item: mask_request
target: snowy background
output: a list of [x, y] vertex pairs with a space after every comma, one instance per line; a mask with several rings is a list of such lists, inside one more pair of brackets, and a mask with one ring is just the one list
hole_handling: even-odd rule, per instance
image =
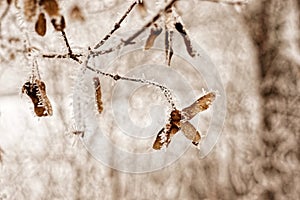
[[[235, 6], [218, 3], [185, 0], [178, 3], [178, 10], [185, 23], [191, 37], [206, 53], [217, 68], [226, 93], [226, 117], [221, 137], [212, 152], [204, 159], [200, 159], [198, 150], [190, 147], [185, 154], [172, 164], [158, 171], [138, 174], [124, 173], [106, 166], [90, 155], [80, 140], [70, 134], [74, 125], [73, 112], [73, 94], [76, 89], [77, 76], [81, 66], [72, 60], [64, 59], [44, 59], [40, 55], [50, 53], [68, 53], [60, 33], [54, 30], [48, 18], [46, 36], [40, 37], [34, 30], [34, 23], [24, 19], [24, 1], [12, 1], [6, 16], [1, 18], [0, 59], [0, 124], [0, 146], [4, 153], [0, 154], [2, 159], [0, 167], [0, 199], [184, 199], [300, 199], [300, 172], [299, 168], [300, 156], [299, 143], [300, 139], [299, 118], [300, 103], [299, 92], [300, 65], [299, 48], [299, 3], [295, 0], [289, 0], [283, 3], [279, 0], [251, 1], [245, 6]], [[66, 31], [71, 47], [75, 53], [86, 52], [89, 46], [94, 46], [115, 24], [132, 2], [115, 0], [97, 1], [59, 1], [60, 9], [66, 20]], [[37, 58], [42, 79], [46, 84], [47, 94], [53, 106], [53, 116], [42, 118], [35, 117], [32, 104], [27, 95], [21, 95], [21, 88], [30, 76], [31, 68], [23, 45], [30, 42]], [[147, 14], [144, 19], [138, 10], [133, 10], [119, 31], [139, 28], [153, 16], [162, 5], [162, 2], [146, 1]], [[83, 17], [71, 15], [71, 10], [75, 5], [79, 6]], [[5, 11], [8, 2], [0, 0], [0, 17]], [[108, 152], [114, 158], [114, 151]]]

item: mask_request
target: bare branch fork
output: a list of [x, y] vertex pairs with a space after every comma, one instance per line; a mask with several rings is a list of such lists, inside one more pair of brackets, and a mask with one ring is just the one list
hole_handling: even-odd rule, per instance
[[[88, 62], [91, 57], [95, 57], [96, 56], [101, 55], [112, 52], [121, 48], [128, 45], [132, 44], [134, 40], [135, 39], [141, 34], [149, 27], [155, 23], [162, 15], [165, 12], [173, 6], [173, 4], [178, 0], [172, 0], [162, 9], [147, 23], [139, 30], [137, 31], [131, 36], [125, 40], [123, 40], [116, 46], [112, 48], [106, 50], [98, 51], [90, 51], [86, 61], [85, 64], [86, 64], [85, 68], [104, 76], [109, 77], [117, 81], [118, 80], [123, 80], [142, 83], [145, 84], [152, 85], [161, 89], [163, 92], [169, 104], [171, 105], [172, 109], [176, 109], [175, 103], [174, 103], [171, 91], [166, 87], [155, 82], [150, 81], [139, 78], [125, 77], [123, 77], [117, 74], [117, 75], [106, 73], [91, 67], [87, 65]], [[120, 21], [121, 23], [136, 4], [136, 3], [132, 4], [125, 14], [118, 23], [115, 23], [119, 25], [120, 25]], [[104, 39], [106, 38], [106, 37], [102, 40], [96, 46], [100, 47], [100, 46], [104, 44], [106, 40], [111, 36], [111, 34], [107, 34], [109, 35], [107, 39]], [[114, 29], [110, 32], [113, 32], [117, 29]]]
[[68, 56], [72, 59], [80, 64], [83, 62], [81, 61], [77, 58], [78, 56], [77, 54], [73, 54], [73, 52], [69, 44], [68, 40], [66, 36], [66, 34], [64, 30], [61, 30], [62, 35], [66, 45], [68, 49]]
[[[170, 2], [166, 2], [165, 6], [157, 12], [157, 14], [147, 23], [132, 35], [125, 40], [121, 40], [119, 44], [114, 47], [104, 50], [97, 51], [97, 49], [103, 45], [112, 35], [116, 31], [120, 28], [122, 23], [134, 8], [136, 5], [142, 3], [139, 1], [134, 1], [129, 7], [126, 11], [124, 15], [116, 22], [114, 28], [99, 42], [95, 46], [93, 50], [89, 49], [88, 55], [86, 57], [84, 64], [86, 69], [90, 70], [98, 74], [108, 77], [112, 78], [117, 81], [118, 80], [123, 80], [142, 83], [145, 84], [152, 85], [161, 89], [163, 92], [167, 100], [171, 105], [173, 109], [176, 109], [172, 96], [171, 91], [166, 87], [157, 83], [139, 78], [123, 77], [119, 75], [115, 75], [103, 72], [89, 66], [88, 65], [90, 58], [105, 54], [110, 53], [123, 47], [129, 45], [134, 44], [134, 40], [148, 28], [155, 24], [157, 20], [166, 15], [167, 13], [172, 14], [176, 17], [174, 25], [177, 31], [182, 34], [187, 47], [187, 49], [191, 56], [193, 56], [193, 50], [188, 48], [190, 45], [190, 41], [183, 23], [178, 18], [174, 5], [177, 0], [171, 0]], [[81, 54], [74, 54], [71, 48], [64, 30], [64, 24], [61, 31], [65, 44], [68, 50], [68, 54], [56, 55], [58, 54], [47, 55], [43, 55], [44, 58], [70, 58], [82, 65], [82, 61], [78, 58], [85, 55]], [[246, 1], [237, 1], [233, 2], [216, 0], [203, 0], [213, 2], [233, 4], [240, 3]], [[168, 44], [166, 44], [168, 48], [168, 54], [172, 53], [171, 40], [171, 38], [168, 34]], [[170, 65], [171, 54], [168, 63]]]

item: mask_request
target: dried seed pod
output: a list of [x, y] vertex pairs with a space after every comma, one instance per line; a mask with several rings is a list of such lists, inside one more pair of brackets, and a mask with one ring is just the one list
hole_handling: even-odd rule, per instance
[[33, 17], [36, 15], [37, 5], [37, 0], [24, 0], [24, 8], [23, 10], [25, 18], [28, 21], [32, 21]]
[[201, 140], [201, 136], [200, 134], [196, 129], [188, 120], [192, 119], [196, 114], [209, 108], [209, 107], [215, 99], [216, 95], [214, 92], [210, 92], [201, 97], [195, 102], [191, 105], [181, 111], [180, 111], [176, 109], [172, 111], [170, 115], [169, 122], [164, 128], [160, 130], [153, 145], [153, 149], [158, 150], [162, 148], [164, 146], [168, 147], [169, 143], [171, 142], [171, 138], [181, 129], [183, 133], [187, 139], [191, 140], [194, 145], [198, 145], [200, 140]]
[[53, 113], [51, 104], [46, 94], [46, 87], [43, 81], [41, 81], [37, 79], [36, 79], [32, 82], [29, 81], [25, 83], [22, 88], [22, 93], [26, 93], [31, 99], [34, 105], [34, 110], [35, 114], [39, 117], [46, 116], [51, 116]]
[[100, 81], [98, 77], [95, 77], [93, 78], [95, 90], [95, 98], [97, 109], [97, 110], [99, 114], [102, 113], [103, 109], [103, 104], [101, 99], [102, 97], [101, 88]]
[[76, 4], [70, 11], [69, 15], [71, 19], [73, 19], [75, 21], [81, 21], [81, 22], [85, 21], [85, 18], [80, 8], [80, 6], [79, 8]]
[[171, 139], [180, 129], [180, 125], [181, 115], [179, 110], [173, 110], [170, 115], [169, 122], [170, 123], [166, 124], [166, 127], [161, 129], [157, 135], [156, 139], [152, 147], [154, 148], [152, 149], [158, 150], [165, 146], [167, 147], [171, 141]]
[[165, 130], [166, 129], [162, 128], [157, 135], [156, 139], [152, 147], [152, 148], [156, 150], [160, 150], [166, 142], [167, 139], [168, 141], [168, 137], [166, 135]]
[[209, 108], [209, 107], [215, 99], [216, 97], [216, 93], [214, 92], [210, 92], [201, 97], [196, 101], [194, 103], [187, 107], [182, 110], [184, 116], [186, 120], [190, 120], [191, 119], [200, 112], [205, 110]]
[[37, 21], [36, 22], [35, 26], [35, 30], [40, 36], [44, 36], [46, 33], [46, 19], [44, 13], [40, 13]]
[[168, 66], [170, 66], [172, 57], [173, 55], [173, 47], [172, 49], [173, 41], [173, 31], [167, 30], [165, 32], [165, 46], [166, 62]]
[[66, 25], [65, 24], [65, 20], [63, 16], [60, 16], [60, 21], [61, 22], [57, 23], [57, 19], [53, 18], [51, 21], [51, 22], [54, 27], [56, 31], [62, 31], [64, 30]]
[[199, 142], [201, 138], [200, 134], [199, 133], [193, 125], [188, 121], [187, 121], [183, 123], [181, 123], [181, 130], [187, 139], [191, 140], [194, 145], [197, 145]]
[[183, 37], [187, 52], [188, 52], [191, 57], [194, 57], [196, 55], [194, 50], [193, 49], [190, 38], [189, 37], [185, 29], [182, 24], [183, 23], [177, 22], [175, 24], [175, 28], [181, 35]]
[[59, 16], [59, 8], [58, 4], [56, 0], [40, 0], [40, 3], [39, 1], [40, 7], [41, 5], [50, 17]]
[[153, 45], [155, 41], [155, 39], [159, 36], [162, 31], [162, 28], [160, 27], [154, 27], [156, 28], [151, 28], [150, 33], [150, 34], [147, 39], [145, 46], [145, 50], [146, 50], [150, 49]]

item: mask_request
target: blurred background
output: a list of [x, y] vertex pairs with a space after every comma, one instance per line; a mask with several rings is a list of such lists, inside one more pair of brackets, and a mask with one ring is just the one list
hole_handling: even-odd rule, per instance
[[[296, 0], [249, 0], [246, 5], [239, 3], [231, 4], [192, 0], [179, 1], [176, 6], [192, 39], [198, 43], [218, 69], [226, 92], [226, 117], [222, 134], [217, 144], [208, 157], [199, 159], [198, 150], [192, 147], [174, 163], [158, 171], [139, 174], [123, 173], [105, 166], [92, 157], [78, 138], [71, 135], [74, 124], [72, 109], [72, 101], [76, 77], [81, 66], [72, 60], [66, 59], [46, 59], [40, 55], [55, 53], [63, 54], [68, 52], [60, 32], [55, 31], [48, 17], [46, 34], [42, 37], [35, 32], [35, 22], [40, 8], [35, 8], [30, 4], [35, 4], [33, 0], [10, 1], [0, 0], [0, 147], [0, 157], [2, 161], [0, 165], [0, 199], [225, 199], [300, 199], [300, 124], [300, 94], [299, 19], [300, 2]], [[125, 12], [132, 2], [115, 0], [93, 1], [63, 0], [59, 2], [59, 13], [66, 18], [66, 33], [74, 53], [86, 52], [89, 46], [93, 46], [113, 28], [114, 24]], [[24, 45], [31, 47], [37, 59], [42, 80], [46, 83], [47, 94], [53, 106], [53, 116], [42, 118], [36, 117], [30, 100], [26, 94], [21, 95], [22, 86], [29, 78], [31, 71], [30, 59]], [[144, 0], [147, 14], [143, 15], [135, 8], [126, 19], [120, 30], [139, 28], [155, 14], [164, 2]]]

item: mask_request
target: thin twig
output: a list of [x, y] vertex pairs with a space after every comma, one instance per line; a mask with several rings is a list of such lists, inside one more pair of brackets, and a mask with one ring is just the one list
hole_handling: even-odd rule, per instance
[[134, 34], [126, 40], [124, 41], [123, 41], [125, 45], [125, 46], [133, 42], [133, 40], [137, 37], [142, 33], [146, 30], [145, 29], [149, 27], [157, 21], [165, 11], [172, 7], [173, 5], [177, 0], [173, 0], [171, 1], [153, 17], [151, 21], [150, 21], [146, 24], [139, 30]]
[[121, 24], [133, 9], [137, 3], [137, 1], [134, 1], [130, 6], [128, 9], [118, 22], [116, 22], [113, 29], [97, 44], [96, 45], [94, 48], [95, 49], [97, 49], [102, 46], [105, 42], [106, 41], [110, 38], [113, 33], [121, 27]]
[[68, 53], [69, 57], [80, 64], [82, 63], [82, 61], [78, 59], [76, 55], [74, 55], [72, 50], [69, 44], [66, 34], [64, 30], [61, 30], [62, 35], [66, 45], [68, 49]]
[[143, 84], [152, 85], [161, 89], [163, 92], [169, 104], [171, 105], [172, 109], [176, 109], [175, 103], [174, 103], [171, 91], [166, 87], [155, 82], [139, 78], [135, 78], [129, 77], [121, 76], [117, 74], [113, 75], [114, 74], [107, 73], [97, 69], [93, 68], [89, 66], [86, 66], [86, 68], [96, 73], [110, 78], [116, 80], [114, 81], [123, 80], [134, 82], [143, 83]]
[[[45, 58], [70, 58], [70, 55], [68, 54], [43, 54], [42, 57]], [[71, 54], [75, 57], [81, 57], [84, 55], [82, 54]]]

